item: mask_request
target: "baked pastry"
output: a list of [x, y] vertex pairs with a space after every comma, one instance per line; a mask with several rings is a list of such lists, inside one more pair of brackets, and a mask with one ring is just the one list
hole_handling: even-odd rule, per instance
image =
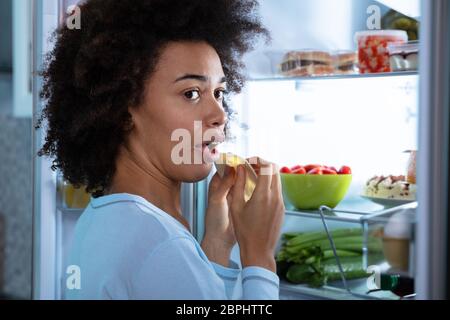
[[332, 56], [333, 59], [334, 71], [335, 74], [352, 74], [357, 72], [358, 59], [357, 54], [356, 52], [343, 52], [341, 53], [337, 53]]
[[287, 53], [284, 57], [282, 62], [280, 66], [280, 71], [283, 75], [288, 76], [296, 76], [319, 75], [324, 75], [333, 74], [334, 70], [332, 63], [332, 58], [330, 54], [326, 52], [322, 51], [292, 51]]
[[370, 197], [388, 199], [415, 200], [416, 200], [416, 185], [407, 182], [404, 175], [396, 176], [390, 175], [388, 176], [375, 176], [368, 180], [364, 187], [362, 195]]

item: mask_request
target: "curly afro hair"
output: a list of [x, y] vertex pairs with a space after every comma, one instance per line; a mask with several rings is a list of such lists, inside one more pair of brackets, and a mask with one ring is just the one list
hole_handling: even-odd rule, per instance
[[[88, 0], [81, 5], [81, 30], [60, 27], [54, 34], [56, 40], [54, 49], [48, 54], [45, 68], [42, 74], [44, 82], [41, 97], [46, 103], [36, 127], [41, 128], [46, 121], [47, 132], [45, 143], [37, 155], [53, 157], [52, 169], [61, 171], [65, 179], [77, 187], [82, 186], [95, 197], [101, 196], [109, 186], [115, 172], [115, 164], [119, 149], [132, 128], [132, 123], [128, 108], [138, 106], [143, 96], [145, 81], [151, 76], [163, 45], [173, 41], [205, 41], [216, 50], [221, 60], [230, 92], [239, 93], [244, 82], [242, 55], [253, 48], [256, 38], [260, 36], [269, 39], [268, 33], [255, 13], [258, 5], [255, 0]], [[225, 104], [226, 111], [230, 115], [230, 108]]]

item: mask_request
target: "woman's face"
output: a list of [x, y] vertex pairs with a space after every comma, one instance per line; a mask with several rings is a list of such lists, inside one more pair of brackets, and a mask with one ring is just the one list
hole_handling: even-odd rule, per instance
[[223, 105], [223, 94], [226, 89], [225, 77], [219, 56], [213, 47], [204, 42], [171, 42], [163, 48], [159, 60], [153, 73], [147, 82], [143, 102], [139, 107], [129, 109], [133, 119], [134, 127], [129, 137], [128, 144], [139, 157], [165, 177], [175, 181], [194, 182], [205, 178], [210, 172], [213, 161], [217, 159], [219, 152], [215, 149], [211, 150], [206, 146], [210, 140], [223, 141], [224, 137], [224, 127], [227, 120]]

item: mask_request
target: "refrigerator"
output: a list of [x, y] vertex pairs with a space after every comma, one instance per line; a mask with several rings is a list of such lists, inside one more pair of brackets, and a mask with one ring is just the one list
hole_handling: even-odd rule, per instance
[[[444, 0], [424, 1], [296, 0], [260, 0], [260, 14], [272, 37], [271, 42], [258, 44], [253, 52], [244, 57], [248, 80], [242, 93], [231, 98], [231, 104], [236, 113], [230, 128], [233, 137], [221, 147], [221, 152], [232, 152], [243, 157], [259, 156], [282, 166], [315, 163], [337, 166], [346, 165], [352, 168], [352, 182], [342, 201], [334, 208], [324, 207], [320, 210], [297, 210], [285, 196], [286, 210], [282, 233], [302, 233], [349, 228], [361, 229], [364, 239], [361, 258], [367, 275], [358, 279], [340, 278], [319, 287], [301, 283], [293, 283], [281, 276], [280, 299], [401, 299], [390, 291], [369, 292], [371, 279], [376, 285], [378, 270], [391, 270], [395, 261], [384, 246], [380, 256], [375, 256], [367, 244], [376, 229], [385, 230], [396, 214], [407, 213], [408, 240], [405, 247], [408, 253], [403, 260], [404, 266], [399, 274], [414, 279], [414, 293], [403, 299], [448, 299], [448, 212], [450, 85], [450, 4]], [[382, 73], [287, 77], [280, 75], [280, 64], [287, 51], [309, 49], [337, 52], [341, 50], [356, 51], [355, 32], [377, 27], [377, 19], [392, 11], [419, 20], [419, 68], [415, 70]], [[35, 156], [34, 160], [33, 205], [33, 298], [38, 299], [63, 299], [67, 269], [66, 260], [76, 222], [83, 211], [86, 198], [75, 204], [76, 193], [51, 167], [51, 160]], [[375, 175], [403, 175], [409, 159], [405, 150], [417, 150], [417, 195], [415, 200], [401, 203], [381, 203], [360, 196], [368, 180]], [[74, 0], [34, 1], [33, 6], [33, 68], [40, 71], [45, 53], [51, 49], [50, 33], [73, 13]], [[206, 180], [182, 186], [182, 210], [191, 227], [191, 232], [200, 242], [203, 237], [208, 185], [212, 173]], [[43, 106], [38, 93], [42, 80], [35, 74], [33, 84], [33, 110], [36, 117]], [[34, 135], [34, 155], [42, 144], [45, 132], [37, 130]], [[231, 258], [239, 261], [239, 247], [235, 246]], [[277, 250], [281, 250], [283, 243], [281, 235]]]

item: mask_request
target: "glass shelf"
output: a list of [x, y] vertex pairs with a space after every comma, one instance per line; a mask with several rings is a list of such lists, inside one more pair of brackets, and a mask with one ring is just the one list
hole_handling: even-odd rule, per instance
[[315, 76], [290, 77], [286, 77], [281, 75], [276, 75], [256, 77], [250, 77], [247, 81], [253, 82], [272, 81], [299, 81], [322, 80], [350, 79], [373, 78], [393, 77], [419, 75], [418, 71], [404, 71], [400, 72], [379, 73], [361, 74], [353, 74], [337, 75]]
[[63, 214], [77, 215], [81, 215], [84, 211], [86, 209], [82, 208], [72, 208], [62, 207], [58, 207], [57, 210], [58, 210]]
[[389, 291], [382, 291], [367, 293], [366, 279], [347, 280], [350, 292], [341, 287], [339, 283], [335, 283], [316, 288], [301, 284], [292, 284], [284, 280], [280, 280], [280, 299], [314, 299], [337, 300], [399, 300], [400, 297]]
[[[400, 274], [413, 277], [414, 273], [414, 240], [412, 236], [408, 243], [392, 240], [388, 237], [385, 238], [386, 226], [390, 225], [388, 232], [392, 232], [392, 227], [402, 225], [403, 231], [409, 228], [413, 229], [415, 222], [415, 213], [418, 203], [413, 202], [393, 207], [383, 207], [361, 198], [355, 197], [349, 197], [333, 209], [321, 206], [321, 210], [305, 210], [297, 211], [290, 208], [284, 212], [289, 219], [282, 233], [297, 232], [311, 232], [351, 228], [358, 228], [362, 229], [363, 239], [361, 262], [364, 270], [370, 270], [369, 267], [376, 267], [382, 273]], [[293, 284], [284, 279], [280, 284], [280, 299], [335, 299], [339, 300], [354, 299], [392, 299], [397, 300], [401, 298], [390, 291], [379, 291], [368, 293], [367, 281], [371, 275], [369, 271], [367, 276], [356, 279], [346, 279], [347, 289], [342, 281], [334, 281], [318, 288], [311, 287], [306, 284]], [[405, 244], [408, 249], [408, 264], [403, 267], [404, 259], [393, 259], [392, 252], [400, 253], [397, 249], [405, 250]], [[370, 240], [379, 239], [381, 251], [367, 244]], [[397, 214], [401, 215], [404, 219], [397, 219]], [[407, 221], [406, 216], [412, 218]], [[322, 218], [322, 211], [324, 220]]]
[[[378, 209], [373, 209], [373, 207], [367, 206], [364, 199], [360, 201], [353, 199], [352, 200], [348, 200], [334, 209], [329, 208], [323, 211], [325, 220], [336, 221], [359, 223], [363, 223], [367, 221], [384, 221], [390, 217], [394, 213], [405, 209], [417, 207], [417, 202], [413, 202], [393, 207]], [[304, 218], [321, 219], [321, 216], [318, 210], [301, 210], [303, 211], [293, 210], [291, 206], [289, 209], [285, 211], [285, 214], [289, 216]], [[346, 209], [351, 207], [353, 209]]]

